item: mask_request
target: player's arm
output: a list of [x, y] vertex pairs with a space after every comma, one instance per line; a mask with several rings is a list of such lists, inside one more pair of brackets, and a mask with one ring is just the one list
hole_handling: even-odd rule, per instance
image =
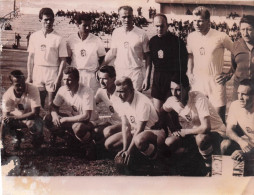
[[31, 83], [33, 82], [32, 77], [34, 65], [34, 53], [30, 52], [29, 52], [28, 56], [27, 65], [27, 74], [28, 74], [27, 78], [27, 82]]
[[193, 72], [194, 64], [194, 57], [192, 53], [189, 53], [188, 55], [187, 70], [187, 75], [190, 81], [190, 83], [192, 83], [194, 78]]
[[108, 65], [111, 61], [115, 59], [117, 54], [117, 48], [113, 48], [111, 49], [107, 52], [105, 57], [101, 65], [101, 66]]
[[150, 55], [150, 52], [146, 52], [144, 55], [145, 62], [145, 66], [146, 70], [145, 77], [143, 82], [142, 89], [145, 91], [149, 89], [150, 87], [150, 81], [152, 69], [152, 63]]
[[231, 139], [240, 145], [241, 148], [244, 153], [250, 152], [253, 147], [250, 146], [247, 141], [246, 141], [236, 134], [236, 125], [232, 124], [228, 123], [230, 124], [227, 124], [226, 135]]
[[210, 132], [211, 131], [211, 127], [210, 116], [206, 116], [204, 117], [199, 117], [200, 121], [201, 124], [199, 126], [191, 128], [192, 129], [181, 129], [179, 133], [180, 133], [180, 136], [185, 137], [183, 136], [189, 135], [206, 134]]
[[134, 141], [136, 136], [142, 132], [144, 131], [147, 121], [138, 121], [137, 124], [133, 137], [127, 150], [127, 152], [126, 150], [123, 154], [124, 158], [124, 162], [127, 166], [129, 163], [130, 157], [132, 152], [135, 147], [135, 141]]
[[68, 122], [72, 123], [79, 122], [89, 122], [90, 119], [92, 114], [92, 110], [87, 110], [83, 113], [85, 114], [76, 115], [76, 116], [63, 117], [60, 119], [60, 123], [64, 123]]
[[33, 107], [31, 110], [31, 112], [26, 113], [22, 115], [16, 116], [11, 115], [10, 112], [6, 112], [3, 116], [4, 116], [3, 118], [5, 123], [7, 123], [7, 124], [13, 120], [32, 120], [36, 117], [39, 116], [40, 111], [40, 107]]
[[63, 73], [63, 71], [66, 65], [66, 57], [60, 57], [60, 62], [58, 74], [54, 84], [54, 88], [56, 89], [59, 85], [61, 81]]

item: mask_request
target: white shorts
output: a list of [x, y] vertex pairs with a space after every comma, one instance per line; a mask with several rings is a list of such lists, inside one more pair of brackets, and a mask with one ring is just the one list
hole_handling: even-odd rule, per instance
[[84, 85], [91, 88], [91, 90], [92, 88], [95, 94], [96, 92], [100, 86], [99, 83], [96, 78], [95, 72], [91, 71], [88, 71], [83, 69], [79, 69], [80, 79], [79, 78], [79, 83], [80, 83]]
[[225, 85], [218, 84], [216, 81], [216, 76], [209, 76], [205, 77], [204, 76], [197, 78], [196, 76], [193, 83], [191, 86], [191, 90], [194, 91], [199, 91], [205, 95], [208, 96], [209, 100], [215, 108], [216, 107], [221, 107], [226, 105], [226, 89]]
[[45, 90], [49, 92], [54, 92], [54, 82], [57, 77], [58, 73], [59, 66], [34, 66], [33, 73], [33, 83], [40, 91], [44, 91]]
[[116, 67], [116, 79], [118, 79], [122, 77], [123, 76], [125, 76], [131, 78], [131, 81], [132, 79], [134, 89], [138, 90], [136, 91], [140, 91], [142, 90], [142, 86], [144, 78], [143, 76], [142, 67], [141, 68], [131, 69], [117, 69]]

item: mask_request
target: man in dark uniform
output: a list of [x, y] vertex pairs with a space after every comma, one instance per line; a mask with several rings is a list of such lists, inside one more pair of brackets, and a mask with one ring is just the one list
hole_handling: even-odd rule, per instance
[[170, 90], [171, 76], [175, 74], [176, 72], [180, 74], [186, 74], [187, 68], [187, 61], [188, 55], [186, 47], [184, 42], [178, 37], [172, 34], [168, 30], [168, 25], [166, 16], [163, 14], [157, 14], [154, 18], [154, 24], [156, 28], [157, 34], [156, 36], [152, 37], [149, 43], [150, 52], [151, 60], [152, 62], [150, 66], [148, 79], [147, 80], [148, 84], [146, 89], [148, 89], [150, 80], [150, 76], [152, 68], [152, 63], [154, 64], [154, 71], [152, 89], [151, 95], [153, 98], [154, 105], [158, 113], [165, 100], [171, 95]]

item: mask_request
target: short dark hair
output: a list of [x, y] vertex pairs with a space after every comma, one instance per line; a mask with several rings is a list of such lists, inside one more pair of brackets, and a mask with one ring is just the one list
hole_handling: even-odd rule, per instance
[[91, 22], [92, 20], [91, 16], [90, 15], [85, 13], [80, 13], [82, 14], [77, 14], [74, 19], [77, 23], [77, 24], [81, 24], [82, 19], [84, 21], [86, 21]]
[[254, 29], [254, 16], [252, 15], [245, 15], [241, 18], [240, 22], [240, 26], [243, 22], [244, 23], [250, 24]]
[[107, 73], [108, 74], [110, 78], [112, 78], [116, 77], [116, 72], [114, 67], [112, 66], [106, 65], [108, 66], [103, 66], [98, 70], [103, 73]]
[[65, 74], [69, 74], [73, 76], [78, 82], [79, 80], [79, 71], [74, 67], [72, 66], [68, 66], [64, 69], [63, 73]]
[[175, 82], [175, 83], [180, 85], [184, 87], [185, 88], [190, 88], [189, 80], [186, 74], [175, 73], [171, 78], [171, 82]]
[[120, 78], [115, 81], [115, 85], [118, 86], [122, 86], [123, 88], [127, 88], [134, 91], [134, 89], [132, 81], [129, 77], [127, 77], [124, 76]]
[[39, 13], [39, 19], [41, 20], [43, 17], [43, 15], [52, 16], [50, 17], [54, 18], [54, 13], [52, 9], [50, 8], [42, 8]]
[[196, 7], [193, 11], [193, 15], [199, 16], [203, 16], [204, 18], [205, 19], [210, 20], [210, 13], [208, 9], [209, 8], [207, 8], [203, 6], [200, 6]]
[[25, 77], [23, 73], [19, 70], [15, 70], [11, 72], [9, 76], [10, 81], [13, 82], [12, 79], [12, 77], [14, 77], [18, 79], [25, 79]]
[[241, 81], [240, 80], [239, 87], [240, 85], [249, 86], [251, 90], [250, 92], [250, 95], [254, 95], [254, 79], [245, 79]]
[[168, 21], [166, 15], [161, 13], [157, 13], [154, 17], [154, 18], [157, 17], [161, 17], [165, 19], [166, 23], [168, 23]]
[[121, 9], [126, 10], [132, 13], [133, 15], [133, 8], [131, 6], [123, 5], [125, 6], [120, 6], [118, 9], [118, 13], [119, 13]]

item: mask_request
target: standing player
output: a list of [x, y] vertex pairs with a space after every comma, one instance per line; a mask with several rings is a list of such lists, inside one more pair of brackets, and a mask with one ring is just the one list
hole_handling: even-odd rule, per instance
[[158, 121], [158, 116], [156, 111], [151, 101], [146, 96], [139, 92], [134, 90], [132, 82], [130, 78], [126, 77], [123, 77], [115, 81], [116, 87], [116, 91], [118, 95], [122, 102], [119, 106], [120, 115], [122, 120], [122, 132], [115, 134], [108, 139], [108, 143], [109, 149], [115, 149], [122, 150], [116, 155], [124, 158], [124, 164], [128, 165], [130, 159], [133, 155], [135, 150], [137, 150], [150, 159], [155, 159], [158, 153], [158, 149], [161, 149], [164, 144], [165, 138], [165, 134], [164, 130], [151, 130], [151, 126], [152, 126]]
[[3, 98], [2, 110], [3, 112], [3, 120], [1, 124], [1, 130], [0, 138], [4, 137], [5, 133], [10, 132], [10, 134], [14, 136], [14, 141], [17, 147], [19, 147], [21, 142], [21, 137], [20, 137], [22, 129], [27, 128], [33, 137], [33, 144], [37, 149], [42, 144], [43, 140], [43, 122], [39, 115], [40, 109], [40, 98], [38, 89], [29, 83], [25, 83], [25, 78], [22, 72], [18, 70], [15, 70], [11, 72], [9, 77], [12, 84], [12, 86], [4, 93]]
[[39, 13], [39, 19], [42, 25], [42, 29], [32, 34], [30, 38], [29, 43], [28, 52], [29, 52], [27, 65], [28, 71], [28, 82], [32, 83], [37, 86], [40, 92], [41, 102], [43, 108], [45, 104], [45, 99], [48, 91], [48, 105], [52, 104], [54, 92], [59, 87], [62, 75], [62, 71], [64, 67], [67, 55], [67, 51], [65, 42], [62, 39], [60, 35], [53, 30], [54, 16], [52, 9], [48, 8], [42, 8]]
[[179, 117], [179, 122], [181, 126], [181, 129], [174, 132], [169, 132], [169, 135], [166, 139], [165, 143], [169, 147], [171, 152], [174, 153], [181, 145], [184, 142], [188, 139], [189, 135], [194, 135], [200, 153], [203, 157], [207, 168], [210, 172], [211, 166], [211, 156], [214, 150], [213, 145], [215, 145], [214, 141], [218, 142], [220, 140], [212, 140], [212, 136], [211, 132], [215, 132], [218, 139], [218, 133], [223, 136], [225, 135], [226, 128], [221, 119], [212, 105], [208, 99], [201, 93], [197, 91], [190, 91], [189, 80], [186, 75], [179, 77], [179, 75], [176, 75], [171, 78], [171, 91], [173, 96], [169, 97], [163, 105], [163, 110], [167, 112], [174, 110], [178, 113]]
[[250, 15], [245, 15], [241, 18], [240, 23], [240, 33], [241, 31], [242, 38], [235, 42], [234, 42], [233, 46], [232, 57], [232, 64], [235, 71], [233, 79], [233, 99], [236, 100], [237, 98], [237, 91], [239, 84], [240, 81], [244, 79], [254, 79], [254, 48], [253, 50], [254, 42], [254, 16]]
[[[121, 131], [121, 119], [116, 108], [117, 107], [119, 103], [119, 99], [116, 93], [116, 86], [115, 84], [116, 74], [115, 70], [113, 66], [103, 66], [99, 69], [98, 74], [98, 76], [101, 87], [102, 88], [99, 88], [95, 96], [96, 103], [104, 102], [106, 106], [109, 110], [111, 113], [110, 119], [106, 122], [98, 124], [98, 125], [95, 129], [95, 130], [99, 137], [103, 137], [103, 141], [104, 140], [108, 138], [114, 134]], [[106, 147], [107, 149], [107, 144]]]
[[115, 59], [115, 65], [117, 78], [121, 78], [122, 76], [126, 76], [132, 79], [133, 85], [136, 90], [141, 91], [147, 88], [146, 85], [148, 77], [147, 74], [144, 81], [142, 70], [143, 66], [143, 60], [145, 60], [145, 65], [148, 70], [150, 61], [149, 52], [149, 48], [148, 44], [149, 40], [147, 36], [144, 31], [134, 25], [134, 20], [133, 11], [132, 7], [128, 6], [121, 6], [118, 10], [119, 16], [120, 22], [121, 20], [123, 26], [118, 28], [113, 31], [112, 38], [111, 48], [109, 52], [108, 57], [105, 59], [104, 64], [108, 64], [112, 59]]
[[[94, 127], [90, 120], [94, 106], [94, 93], [90, 88], [83, 85], [79, 84], [79, 73], [77, 69], [73, 67], [67, 67], [63, 72], [63, 76], [64, 86], [60, 87], [53, 102], [51, 106], [51, 113], [45, 117], [45, 122], [48, 128], [55, 133], [60, 133], [66, 130], [70, 131], [70, 133], [73, 133], [78, 140], [86, 145], [86, 154], [88, 158], [94, 158], [95, 153], [92, 149], [94, 148], [93, 142], [91, 136], [91, 132], [93, 131]], [[59, 108], [65, 104], [66, 106], [66, 110], [72, 113], [69, 115], [60, 113]]]
[[232, 154], [232, 158], [240, 161], [251, 156], [251, 154], [253, 158], [254, 150], [254, 81], [249, 79], [245, 79], [240, 82], [237, 92], [238, 94], [238, 100], [231, 103], [228, 114], [227, 123], [227, 128], [226, 130], [227, 136], [231, 139], [222, 141], [222, 150], [223, 154]]
[[102, 42], [100, 38], [90, 33], [92, 20], [90, 15], [82, 13], [78, 15], [76, 20], [79, 31], [68, 38], [67, 43], [68, 55], [71, 59], [71, 65], [76, 67], [79, 71], [80, 75], [80, 83], [81, 83], [91, 88], [96, 92], [99, 87], [99, 83], [96, 79], [95, 74], [102, 62], [106, 53]]
[[154, 65], [154, 69], [153, 82], [151, 94], [153, 98], [153, 102], [157, 111], [159, 111], [162, 105], [170, 94], [170, 83], [172, 75], [177, 72], [179, 74], [186, 74], [187, 68], [187, 63], [188, 53], [184, 42], [179, 38], [168, 31], [168, 27], [167, 18], [164, 14], [157, 14], [154, 18], [154, 26], [156, 27], [157, 35], [151, 38], [149, 44], [151, 60], [152, 61], [148, 75], [149, 75], [147, 81], [148, 81], [146, 90], [148, 89], [150, 84], [150, 74], [152, 67], [152, 62]]
[[201, 6], [194, 9], [193, 12], [194, 19], [193, 23], [196, 31], [189, 34], [187, 41], [187, 48], [189, 53], [188, 68], [187, 73], [191, 83], [192, 90], [200, 91], [201, 92], [208, 96], [209, 99], [217, 111], [224, 122], [225, 122], [226, 96], [226, 91], [225, 84], [230, 78], [230, 74], [223, 74], [224, 58], [224, 52], [225, 48], [231, 51], [233, 44], [229, 37], [223, 32], [220, 32], [210, 27], [210, 14], [207, 8]]

